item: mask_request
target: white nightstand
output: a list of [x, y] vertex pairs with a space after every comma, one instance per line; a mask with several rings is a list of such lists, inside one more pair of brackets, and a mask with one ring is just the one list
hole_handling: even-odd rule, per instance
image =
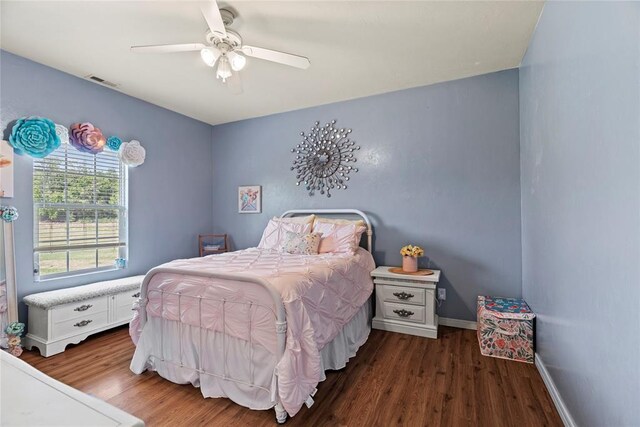
[[434, 270], [434, 274], [426, 276], [408, 275], [391, 273], [388, 266], [379, 266], [371, 274], [374, 279], [376, 300], [376, 314], [373, 320], [372, 328], [432, 338], [437, 338], [438, 322], [438, 317], [435, 312], [436, 303], [435, 299], [436, 293], [436, 286], [440, 277], [440, 271]]

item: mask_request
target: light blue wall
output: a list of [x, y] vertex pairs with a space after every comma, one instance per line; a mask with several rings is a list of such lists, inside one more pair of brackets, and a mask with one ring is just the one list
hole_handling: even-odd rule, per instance
[[[398, 248], [411, 241], [425, 246], [430, 259], [423, 264], [445, 270], [442, 285], [448, 289], [448, 299], [439, 312], [444, 316], [474, 320], [475, 295], [483, 293], [516, 296], [521, 295], [518, 118], [518, 74], [515, 70], [214, 127], [212, 155], [210, 126], [2, 51], [0, 58], [1, 127], [18, 117], [36, 114], [67, 125], [77, 121], [92, 121], [108, 133], [141, 140], [147, 148], [148, 160], [142, 167], [130, 170], [130, 268], [124, 272], [102, 273], [94, 276], [35, 283], [32, 277], [32, 163], [29, 157], [16, 157], [16, 197], [9, 202], [19, 208], [22, 218], [16, 223], [19, 297], [35, 292], [78, 285], [90, 280], [105, 279], [141, 272], [166, 260], [196, 255], [195, 234], [211, 230], [212, 219], [218, 230], [230, 233], [236, 248], [255, 246], [268, 217], [293, 207], [357, 207], [372, 213], [376, 227], [376, 258], [379, 263], [399, 264]], [[297, 143], [300, 130], [307, 130], [314, 120], [338, 119], [340, 125], [351, 127], [363, 150], [359, 153], [360, 172], [353, 177], [349, 190], [335, 193], [332, 199], [309, 197], [296, 185], [289, 169], [292, 158], [289, 149]], [[260, 215], [237, 215], [236, 186], [254, 183], [264, 185], [264, 213]], [[211, 160], [214, 156], [214, 172], [212, 177]]]
[[523, 259], [523, 295], [537, 314], [537, 349], [575, 421], [581, 426], [631, 426], [640, 423], [640, 62], [640, 2], [547, 2], [520, 72], [522, 223]]
[[[213, 130], [214, 160], [214, 225], [217, 231], [230, 233], [236, 249], [257, 245], [268, 218], [294, 208], [350, 207], [364, 210], [372, 216], [375, 228], [375, 257], [378, 264], [398, 265], [402, 260], [398, 250], [408, 242], [424, 246], [431, 262], [429, 266], [441, 268], [445, 274], [442, 284], [448, 291], [448, 299], [438, 311], [442, 316], [475, 320], [475, 301], [478, 294], [521, 296], [520, 188], [519, 179], [518, 70], [512, 70], [466, 79], [217, 126]], [[352, 136], [362, 148], [357, 155], [360, 172], [353, 174], [347, 190], [335, 191], [331, 199], [318, 195], [309, 197], [303, 189], [295, 186], [295, 174], [289, 170], [294, 156], [290, 151], [299, 141], [301, 131], [307, 131], [316, 120], [325, 123], [336, 118], [338, 126], [353, 128]], [[263, 214], [237, 214], [237, 186], [250, 184], [263, 185]]]
[[[197, 234], [210, 231], [212, 224], [211, 212], [213, 200], [211, 158], [211, 126], [114, 91], [2, 51], [0, 57], [0, 124], [3, 131], [12, 120], [29, 115], [40, 115], [67, 126], [75, 122], [89, 121], [100, 127], [105, 133], [119, 135], [125, 140], [139, 139], [148, 151], [145, 165], [130, 170], [129, 177], [129, 268], [123, 271], [95, 274], [88, 276], [33, 283], [33, 255], [32, 159], [26, 156], [15, 156], [15, 198], [1, 201], [19, 208], [20, 218], [15, 224], [18, 298], [31, 293], [67, 287], [98, 280], [105, 280], [126, 275], [145, 273], [149, 268], [172, 259], [197, 256]], [[25, 308], [21, 303], [21, 316], [24, 320]]]

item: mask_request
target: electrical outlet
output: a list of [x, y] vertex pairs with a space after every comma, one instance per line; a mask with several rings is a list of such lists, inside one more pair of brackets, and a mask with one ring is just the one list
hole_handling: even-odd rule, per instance
[[446, 300], [446, 289], [444, 288], [438, 288], [438, 298], [441, 302], [442, 301]]

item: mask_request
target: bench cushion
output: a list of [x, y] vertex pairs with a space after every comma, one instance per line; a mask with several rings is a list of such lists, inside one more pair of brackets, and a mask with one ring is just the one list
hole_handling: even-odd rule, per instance
[[26, 296], [23, 300], [28, 306], [32, 306], [44, 309], [48, 309], [52, 307], [107, 295], [111, 295], [140, 288], [145, 275], [140, 275], [113, 280], [98, 282], [86, 285], [33, 294]]

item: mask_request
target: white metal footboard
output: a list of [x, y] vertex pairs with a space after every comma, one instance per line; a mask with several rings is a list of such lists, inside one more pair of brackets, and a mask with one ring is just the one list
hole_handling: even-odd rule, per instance
[[[161, 329], [160, 334], [161, 346], [161, 354], [150, 356], [179, 367], [193, 370], [205, 375], [219, 378], [223, 380], [271, 391], [259, 385], [254, 384], [253, 371], [253, 353], [249, 358], [249, 365], [250, 379], [248, 384], [245, 380], [233, 378], [228, 374], [227, 365], [226, 321], [225, 314], [227, 306], [245, 305], [249, 307], [248, 314], [249, 331], [251, 328], [251, 306], [258, 306], [268, 309], [274, 316], [277, 345], [276, 363], [282, 359], [285, 350], [287, 325], [284, 306], [279, 294], [267, 281], [255, 276], [218, 273], [211, 273], [169, 268], [158, 267], [149, 271], [142, 284], [139, 315], [140, 319], [140, 330], [142, 330], [147, 321], [147, 306], [149, 293], [160, 293], [161, 308], [159, 312], [164, 313], [164, 295], [178, 296], [178, 306], [180, 334], [179, 340], [180, 350], [180, 361], [165, 359], [164, 344], [164, 322], [160, 321]], [[183, 337], [182, 330], [183, 324], [180, 320], [181, 306], [184, 298], [196, 300], [199, 308], [199, 354], [203, 356], [202, 328], [202, 300], [222, 303], [222, 311], [221, 316], [222, 322], [223, 362], [223, 374], [208, 372], [201, 366], [185, 366], [183, 358]], [[148, 290], [148, 283], [156, 273], [164, 273], [197, 276], [215, 279], [249, 283], [257, 285], [265, 289], [271, 296], [273, 305], [263, 303], [255, 301], [228, 301], [223, 298], [215, 298], [199, 296], [184, 295], [179, 292], [166, 291], [158, 289]], [[287, 414], [279, 400], [276, 389], [276, 403], [275, 407], [277, 422], [282, 423], [286, 421]], [[249, 333], [249, 349], [253, 352], [251, 333]]]

